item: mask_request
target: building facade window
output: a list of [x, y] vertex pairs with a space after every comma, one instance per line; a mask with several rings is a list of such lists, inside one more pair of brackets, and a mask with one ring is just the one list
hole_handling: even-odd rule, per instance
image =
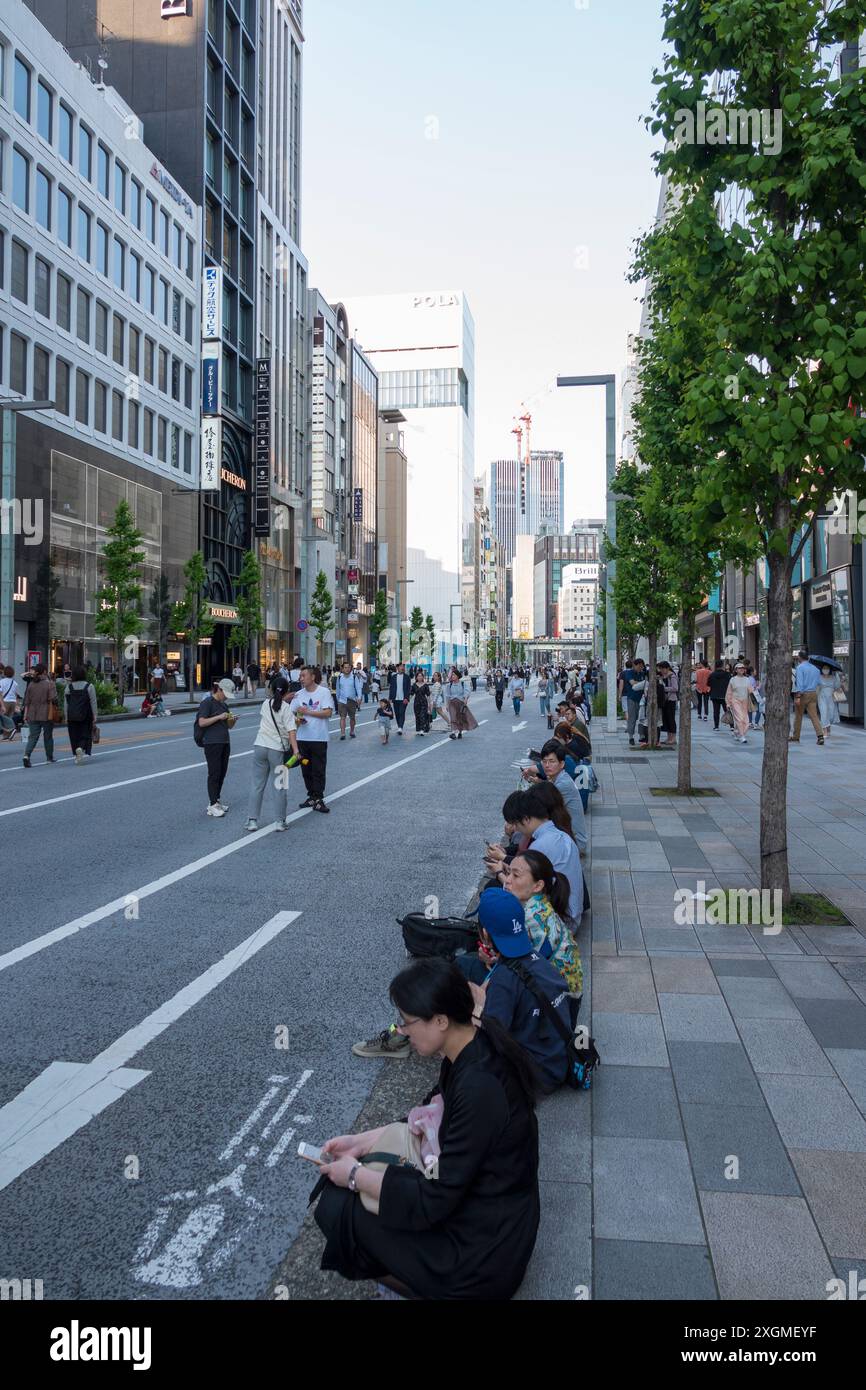
[[22, 211], [29, 214], [30, 208], [30, 162], [20, 150], [14, 147], [12, 161], [12, 201]]
[[53, 95], [49, 88], [40, 80], [37, 87], [37, 126], [38, 134], [50, 145], [53, 140]]
[[[11, 250], [11, 293], [13, 298], [24, 304], [29, 303], [29, 250], [20, 242], [13, 238]], [[47, 263], [42, 261], [43, 265], [47, 267]], [[48, 316], [47, 309], [44, 316]]]
[[105, 199], [109, 200], [110, 192], [109, 180], [110, 176], [110, 154], [108, 149], [99, 141], [97, 156], [97, 186], [99, 191]]
[[108, 306], [97, 300], [95, 316], [95, 348], [98, 353], [107, 356], [108, 352]]
[[107, 386], [98, 380], [95, 385], [94, 402], [94, 427], [99, 433], [107, 434]]
[[83, 343], [89, 343], [90, 333], [90, 316], [91, 296], [80, 286], [77, 291], [76, 312], [76, 330], [77, 336]]
[[14, 67], [14, 108], [16, 112], [25, 122], [30, 123], [31, 103], [31, 84], [32, 78], [30, 69], [20, 57], [16, 55]]
[[14, 392], [27, 396], [27, 342], [25, 338], [14, 332], [10, 332], [10, 387]]
[[79, 203], [78, 212], [78, 256], [89, 263], [91, 255], [91, 234], [92, 220], [90, 212]]
[[56, 320], [59, 327], [67, 331], [71, 329], [71, 282], [67, 276], [58, 272], [56, 278]]
[[115, 312], [113, 318], [112, 356], [115, 363], [121, 366], [124, 364], [125, 350], [125, 320]]
[[71, 166], [73, 162], [73, 113], [61, 102], [59, 106], [58, 131], [58, 146], [61, 157]]
[[78, 142], [79, 158], [79, 174], [89, 182], [92, 177], [92, 136], [88, 129], [79, 123], [79, 138]]
[[64, 416], [68, 416], [70, 412], [70, 379], [71, 369], [70, 364], [58, 357], [55, 361], [55, 391], [54, 398], [57, 411]]
[[152, 457], [153, 453], [153, 433], [154, 415], [151, 410], [145, 408], [144, 413], [144, 428], [143, 451], [147, 456]]
[[114, 204], [117, 211], [123, 215], [126, 213], [126, 185], [127, 179], [126, 170], [115, 160], [114, 173]]
[[118, 441], [122, 441], [123, 437], [123, 407], [124, 399], [122, 394], [116, 390], [112, 390], [112, 438]]
[[76, 369], [76, 422], [89, 426], [90, 376], [80, 369]]
[[50, 355], [47, 349], [37, 344], [34, 348], [33, 361], [33, 386], [35, 399], [45, 400], [49, 398]]

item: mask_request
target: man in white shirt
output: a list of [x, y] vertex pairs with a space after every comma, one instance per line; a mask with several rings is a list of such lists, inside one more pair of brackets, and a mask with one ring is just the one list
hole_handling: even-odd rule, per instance
[[302, 773], [308, 794], [306, 800], [299, 804], [301, 808], [309, 807], [324, 814], [330, 812], [324, 801], [329, 730], [328, 721], [334, 712], [333, 696], [323, 684], [321, 669], [316, 666], [304, 666], [300, 673], [302, 689], [293, 698], [290, 708], [296, 720], [298, 750], [302, 760], [307, 759], [306, 765], [302, 762]]
[[337, 678], [336, 687], [337, 706], [340, 719], [340, 741], [345, 741], [346, 733], [346, 718], [348, 713], [350, 725], [350, 738], [356, 738], [355, 730], [357, 710], [363, 694], [363, 677], [360, 671], [353, 671], [348, 661], [343, 661], [340, 673]]

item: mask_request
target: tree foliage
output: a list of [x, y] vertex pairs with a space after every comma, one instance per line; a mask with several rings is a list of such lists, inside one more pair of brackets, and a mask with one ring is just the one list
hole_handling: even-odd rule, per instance
[[96, 612], [94, 631], [111, 639], [115, 650], [114, 658], [119, 690], [122, 696], [123, 662], [125, 639], [138, 636], [146, 627], [141, 615], [141, 568], [146, 554], [141, 547], [142, 534], [135, 526], [132, 510], [124, 499], [118, 505], [113, 522], [107, 529], [108, 539], [104, 545], [101, 560], [104, 581], [94, 597]]

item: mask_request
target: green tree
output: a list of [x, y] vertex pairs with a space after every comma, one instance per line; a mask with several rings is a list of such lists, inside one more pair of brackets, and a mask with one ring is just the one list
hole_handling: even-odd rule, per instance
[[96, 613], [94, 631], [110, 638], [114, 644], [116, 676], [119, 699], [123, 694], [123, 661], [125, 639], [132, 637], [137, 638], [145, 626], [141, 613], [141, 567], [146, 554], [140, 545], [143, 536], [136, 527], [130, 505], [124, 500], [119, 503], [111, 526], [107, 528], [107, 539], [102, 554], [103, 584], [93, 597]]
[[[692, 0], [664, 0], [665, 37], [672, 52], [656, 77], [657, 93], [651, 126], [666, 142], [657, 167], [669, 180], [677, 210], [652, 250], [661, 271], [678, 284], [672, 313], [701, 322], [710, 344], [686, 391], [692, 439], [715, 464], [705, 469], [695, 492], [695, 522], [724, 549], [729, 541], [767, 559], [769, 569], [766, 727], [763, 743], [760, 834], [762, 887], [790, 896], [786, 809], [793, 569], [816, 518], [834, 497], [862, 481], [866, 426], [862, 412], [866, 363], [866, 229], [861, 208], [866, 179], [866, 105], [862, 67], [833, 79], [825, 55], [842, 41], [854, 41], [866, 25], [866, 0], [722, 0], [698, 5]], [[697, 107], [719, 72], [726, 76], [713, 103], [730, 133], [717, 142], [695, 140]], [[736, 113], [762, 112], [780, 122], [779, 132], [744, 138]], [[733, 202], [737, 214], [721, 221], [718, 209]]]
[[232, 645], [244, 667], [249, 659], [251, 645], [257, 642], [262, 629], [262, 578], [260, 564], [254, 552], [249, 551], [244, 554], [241, 572], [236, 583], [238, 621], [232, 634]]
[[425, 626], [425, 620], [420, 606], [416, 605], [412, 610], [410, 618], [410, 651], [411, 659], [415, 660], [416, 656], [423, 656], [427, 644], [428, 636]]
[[310, 624], [316, 633], [317, 641], [317, 661], [321, 663], [327, 633], [335, 628], [334, 620], [333, 599], [327, 585], [327, 578], [324, 572], [320, 570], [317, 575], [310, 606]]
[[374, 603], [374, 611], [370, 621], [370, 661], [378, 660], [381, 635], [389, 627], [389, 617], [386, 591], [379, 589], [376, 593]]
[[169, 581], [165, 573], [161, 573], [154, 582], [149, 598], [149, 628], [151, 639], [158, 647], [160, 656], [163, 660], [172, 624], [173, 604], [171, 599]]
[[496, 663], [497, 657], [497, 637], [489, 637], [486, 646], [486, 657], [488, 665], [492, 665]]
[[214, 625], [206, 598], [207, 576], [203, 554], [198, 550], [190, 558], [184, 567], [186, 585], [183, 596], [174, 606], [172, 622], [176, 633], [183, 633], [189, 676], [188, 688], [192, 697], [195, 692], [195, 675], [196, 659], [200, 638], [213, 635]]

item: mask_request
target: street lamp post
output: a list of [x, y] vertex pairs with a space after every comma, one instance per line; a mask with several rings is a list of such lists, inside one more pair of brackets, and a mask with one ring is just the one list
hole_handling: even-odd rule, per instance
[[[557, 387], [605, 386], [606, 444], [606, 532], [612, 546], [616, 542], [616, 506], [612, 484], [615, 471], [616, 441], [616, 376], [608, 375], [557, 377]], [[607, 650], [607, 732], [615, 734], [617, 730], [617, 702], [616, 698], [617, 658], [616, 615], [613, 596], [613, 584], [615, 573], [615, 561], [609, 555], [606, 559], [607, 577], [606, 600]]]
[[14, 664], [14, 638], [15, 540], [17, 528], [15, 523], [17, 415], [21, 411], [38, 411], [55, 409], [55, 402], [48, 400], [22, 400], [15, 398], [0, 399], [0, 418], [2, 422], [2, 482], [0, 486], [0, 507], [2, 514], [0, 565], [0, 665]]
[[403, 658], [402, 647], [400, 589], [401, 585], [402, 586], [414, 583], [414, 579], [400, 579], [395, 581], [396, 617], [396, 621], [398, 644], [398, 663]]

